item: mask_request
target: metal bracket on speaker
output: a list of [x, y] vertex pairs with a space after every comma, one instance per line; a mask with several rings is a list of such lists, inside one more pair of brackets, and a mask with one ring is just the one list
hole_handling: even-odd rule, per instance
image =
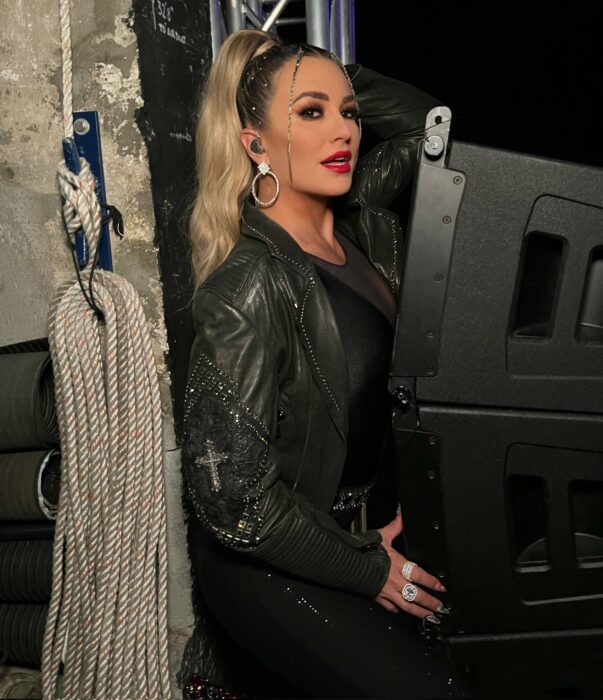
[[445, 298], [455, 225], [465, 184], [465, 174], [447, 168], [446, 164], [451, 118], [451, 110], [443, 105], [431, 110], [426, 117], [425, 138], [421, 149], [419, 166], [415, 177], [407, 239], [407, 251], [399, 297], [399, 309], [391, 372], [390, 390], [405, 386], [409, 388], [409, 379], [413, 377], [437, 375], [439, 365], [439, 344], [440, 328]]
[[[406, 435], [404, 430], [396, 430], [395, 435], [396, 460], [399, 467], [397, 471], [397, 489], [404, 519], [404, 538], [408, 557], [415, 560], [422, 566], [442, 579], [446, 579], [449, 571], [447, 559], [444, 525], [444, 511], [441, 492], [440, 437], [433, 433], [413, 430], [411, 435]], [[425, 553], [429, 553], [429, 560], [424, 560]]]
[[392, 402], [395, 409], [393, 413], [393, 427], [398, 440], [398, 434], [404, 434], [407, 441], [418, 428], [418, 417], [415, 399], [415, 379], [412, 377], [392, 377], [390, 380], [390, 392], [392, 396]]
[[421, 157], [421, 163], [425, 162], [425, 159], [439, 167], [443, 167], [444, 159], [442, 156], [446, 155], [449, 138], [451, 117], [451, 111], [448, 107], [442, 106], [431, 109], [426, 118], [425, 131], [425, 137]]

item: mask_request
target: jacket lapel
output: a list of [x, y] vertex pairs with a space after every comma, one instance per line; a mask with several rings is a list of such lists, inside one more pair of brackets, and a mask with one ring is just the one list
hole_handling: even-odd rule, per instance
[[328, 295], [310, 260], [291, 235], [277, 223], [267, 217], [258, 209], [246, 203], [244, 207], [242, 219], [242, 234], [264, 241], [273, 256], [282, 261], [286, 267], [282, 268], [285, 273], [280, 280], [282, 289], [292, 308], [301, 340], [316, 382], [329, 410], [330, 415], [342, 439], [346, 441], [348, 416], [348, 387], [347, 364], [338, 328]]
[[362, 250], [375, 269], [379, 272], [390, 288], [395, 298], [398, 298], [400, 284], [403, 249], [402, 233], [398, 219], [392, 212], [358, 200], [346, 203], [345, 211], [341, 208], [337, 216], [337, 228], [357, 246]]

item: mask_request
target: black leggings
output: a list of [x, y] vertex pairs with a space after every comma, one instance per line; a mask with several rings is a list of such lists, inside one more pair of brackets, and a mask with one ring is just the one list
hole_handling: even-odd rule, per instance
[[217, 542], [194, 537], [190, 543], [194, 570], [206, 603], [226, 632], [273, 678], [284, 678], [282, 697], [313, 698], [393, 698], [407, 700], [475, 697], [469, 678], [447, 660], [443, 643], [428, 642], [418, 635], [419, 620], [403, 612], [390, 613], [371, 599], [312, 584], [286, 575], [246, 555], [229, 550]]

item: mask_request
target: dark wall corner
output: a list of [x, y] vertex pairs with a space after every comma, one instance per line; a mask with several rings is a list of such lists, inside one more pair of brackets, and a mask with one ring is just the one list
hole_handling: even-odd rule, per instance
[[188, 213], [194, 192], [195, 174], [195, 116], [200, 88], [212, 63], [209, 0], [167, 0], [161, 3], [150, 0], [134, 0], [130, 19], [138, 40], [141, 89], [144, 103], [136, 112], [137, 125], [146, 143], [149, 161], [156, 228], [154, 241], [158, 252], [169, 351], [166, 360], [171, 379], [173, 409], [177, 441], [181, 433], [182, 404], [193, 332], [190, 308], [193, 286], [189, 258], [189, 246], [187, 228]]

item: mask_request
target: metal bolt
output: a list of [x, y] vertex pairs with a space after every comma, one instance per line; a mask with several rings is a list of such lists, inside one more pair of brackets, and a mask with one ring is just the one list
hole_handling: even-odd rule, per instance
[[453, 182], [456, 186], [457, 185], [461, 184], [463, 180], [461, 176], [456, 176], [453, 178]]
[[437, 521], [433, 521], [432, 526], [434, 530], [439, 530], [440, 528], [440, 522], [436, 520]]
[[90, 123], [86, 119], [82, 118], [77, 118], [74, 123], [74, 130], [78, 135], [82, 136], [86, 134], [90, 131]]
[[451, 223], [451, 219], [452, 220], [450, 216], [447, 215], [443, 217], [442, 220], [444, 224], [448, 224]]
[[432, 157], [437, 157], [443, 152], [444, 148], [444, 140], [439, 136], [435, 135], [427, 138], [424, 145], [425, 152], [427, 156]]
[[431, 375], [430, 376], [435, 374], [435, 369], [430, 367], [429, 369], [428, 367], [426, 371], [427, 375]]
[[438, 273], [434, 274], [433, 279], [438, 282], [439, 282], [443, 280], [443, 274], [441, 273]]
[[437, 439], [434, 435], [430, 436], [428, 441], [430, 445], [434, 445], [437, 443]]
[[403, 386], [399, 386], [401, 387], [396, 387], [392, 393], [394, 402], [400, 411], [404, 414], [408, 412], [412, 406], [413, 398], [412, 394], [407, 387]]
[[434, 470], [430, 470], [427, 472], [427, 476], [429, 480], [431, 480], [435, 479], [435, 472]]
[[433, 329], [428, 329], [426, 335], [428, 336], [426, 337], [433, 338], [435, 334], [435, 333]]

